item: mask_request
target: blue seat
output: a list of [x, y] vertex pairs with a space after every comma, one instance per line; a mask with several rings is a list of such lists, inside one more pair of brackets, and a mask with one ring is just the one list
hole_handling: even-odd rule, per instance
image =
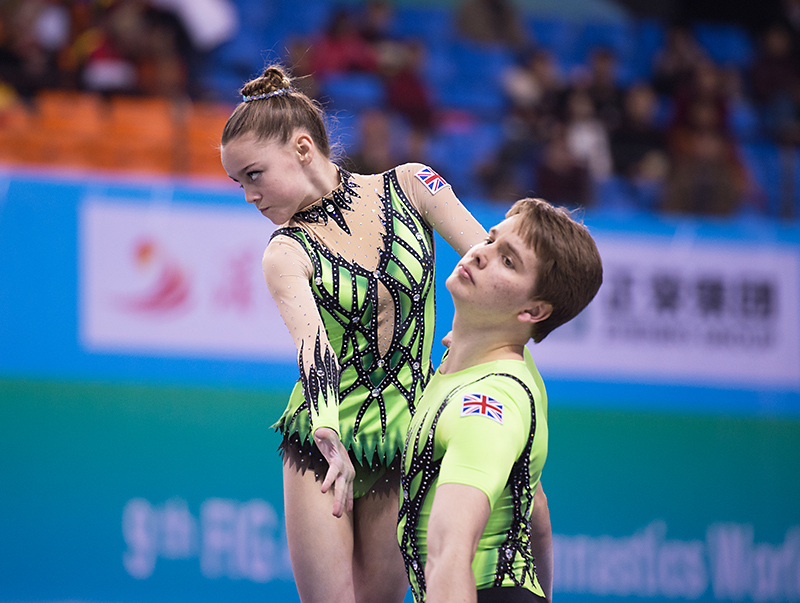
[[491, 45], [480, 45], [461, 41], [439, 48], [431, 53], [424, 72], [428, 83], [438, 104], [448, 108], [464, 109], [482, 117], [499, 119], [505, 109], [505, 100], [499, 83], [502, 72], [514, 62], [514, 57], [511, 51], [503, 47]]
[[470, 141], [468, 134], [436, 133], [431, 137], [428, 146], [428, 161], [453, 187], [457, 194], [467, 194], [467, 191], [475, 191], [476, 187], [474, 166], [475, 162], [475, 147]]
[[752, 61], [754, 54], [753, 42], [747, 32], [739, 26], [731, 24], [703, 23], [696, 23], [693, 27], [693, 31], [698, 41], [714, 61], [723, 65], [731, 64], [742, 68], [748, 66]]
[[258, 71], [263, 67], [262, 53], [263, 49], [263, 40], [254, 31], [244, 30], [242, 32], [230, 40], [222, 44], [213, 50], [209, 58], [212, 65], [230, 69], [239, 72], [243, 72], [249, 76]]
[[237, 75], [232, 71], [225, 69], [216, 69], [214, 70], [208, 70], [203, 74], [202, 79], [203, 86], [213, 99], [222, 102], [237, 104], [241, 101], [241, 97], [238, 92], [245, 82], [247, 78], [243, 78]]
[[351, 74], [339, 74], [326, 77], [321, 83], [321, 97], [325, 100], [330, 100], [333, 110], [359, 111], [369, 107], [382, 107], [385, 102], [385, 92], [383, 83], [377, 75], [364, 73], [355, 73]]
[[619, 176], [611, 176], [595, 185], [594, 196], [594, 203], [596, 207], [610, 213], [634, 213], [641, 209], [636, 199], [632, 185], [627, 179]]
[[300, 2], [282, 2], [280, 20], [289, 33], [300, 35], [313, 35], [323, 33], [328, 26], [335, 8], [334, 3], [330, 0], [304, 0]]
[[430, 46], [450, 43], [455, 37], [452, 7], [436, 7], [396, 6], [391, 28], [391, 33], [400, 38], [419, 38]]
[[739, 146], [740, 156], [750, 176], [758, 189], [757, 196], [763, 199], [764, 210], [768, 215], [775, 216], [779, 214], [782, 172], [778, 146], [771, 143], [762, 143], [744, 143]]
[[530, 17], [527, 22], [530, 31], [537, 46], [541, 47], [553, 53], [560, 62], [571, 63], [577, 61], [576, 52], [576, 45], [581, 27], [565, 19], [545, 19], [538, 17]]
[[660, 22], [648, 19], [639, 21], [635, 28], [635, 51], [629, 61], [635, 79], [651, 79], [653, 72], [653, 64], [656, 56], [663, 47], [665, 42], [665, 26]]
[[455, 81], [440, 87], [436, 91], [435, 96], [440, 106], [447, 108], [466, 110], [481, 118], [492, 119], [499, 119], [504, 113], [506, 105], [503, 95], [498, 87], [488, 88], [477, 87], [474, 82], [463, 82]]
[[588, 60], [593, 49], [600, 48], [605, 48], [614, 52], [622, 63], [634, 53], [636, 40], [635, 31], [631, 23], [615, 22], [587, 22], [579, 33], [576, 46], [578, 58], [584, 61]]
[[760, 116], [752, 104], [747, 99], [739, 99], [731, 104], [730, 119], [730, 127], [737, 139], [741, 141], [754, 141], [761, 137], [761, 129]]
[[344, 151], [348, 153], [355, 149], [359, 148], [360, 143], [359, 120], [359, 114], [352, 111], [338, 111], [334, 110], [325, 112], [326, 124], [330, 140], [332, 145], [339, 145]]
[[428, 84], [436, 89], [443, 82], [451, 81], [455, 76], [457, 70], [450, 56], [450, 45], [438, 44], [428, 48], [422, 70], [422, 74]]
[[282, 16], [281, 9], [282, 9], [281, 2], [274, 1], [254, 0], [236, 0], [235, 4], [238, 10], [240, 22], [240, 30], [249, 29], [259, 29], [271, 26], [281, 20]]
[[494, 45], [480, 45], [461, 41], [451, 45], [449, 49], [449, 57], [454, 69], [453, 77], [464, 82], [470, 82], [474, 85], [484, 87], [497, 84], [501, 73], [507, 68], [514, 64], [514, 53], [505, 47]]

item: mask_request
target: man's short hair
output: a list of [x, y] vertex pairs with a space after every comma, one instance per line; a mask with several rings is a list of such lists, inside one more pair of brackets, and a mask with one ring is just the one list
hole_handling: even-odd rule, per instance
[[553, 330], [578, 315], [595, 296], [602, 282], [602, 262], [594, 241], [588, 230], [582, 223], [575, 220], [570, 212], [564, 208], [554, 206], [542, 199], [526, 198], [516, 202], [506, 214], [506, 218], [516, 215], [521, 216], [516, 229], [529, 248], [533, 249], [538, 259], [538, 266], [533, 294], [533, 299], [547, 302], [552, 305], [552, 313], [547, 319], [533, 324], [531, 336], [536, 343], [540, 342]]

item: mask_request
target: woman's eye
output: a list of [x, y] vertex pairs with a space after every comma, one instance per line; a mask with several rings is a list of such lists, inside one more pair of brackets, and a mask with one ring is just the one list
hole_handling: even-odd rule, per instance
[[260, 172], [258, 171], [247, 172], [247, 177], [249, 178], [251, 182], [256, 180], [260, 174]]
[[513, 268], [514, 266], [513, 261], [507, 256], [503, 256], [503, 260], [502, 260], [504, 265], [509, 268]]

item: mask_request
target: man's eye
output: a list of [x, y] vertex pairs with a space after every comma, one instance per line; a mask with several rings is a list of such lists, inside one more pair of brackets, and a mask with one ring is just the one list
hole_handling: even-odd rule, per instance
[[513, 268], [514, 266], [513, 261], [507, 256], [503, 256], [503, 263], [506, 267]]

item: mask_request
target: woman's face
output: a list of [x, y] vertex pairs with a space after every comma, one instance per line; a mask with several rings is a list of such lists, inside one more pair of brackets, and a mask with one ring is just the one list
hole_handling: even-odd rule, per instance
[[285, 143], [272, 139], [268, 140], [259, 140], [252, 134], [246, 134], [230, 141], [221, 148], [221, 159], [223, 167], [231, 179], [238, 183], [245, 193], [246, 202], [254, 204], [262, 214], [277, 225], [283, 224], [305, 205], [315, 199], [307, 176], [304, 169], [309, 157], [310, 138], [304, 134], [297, 134]]

